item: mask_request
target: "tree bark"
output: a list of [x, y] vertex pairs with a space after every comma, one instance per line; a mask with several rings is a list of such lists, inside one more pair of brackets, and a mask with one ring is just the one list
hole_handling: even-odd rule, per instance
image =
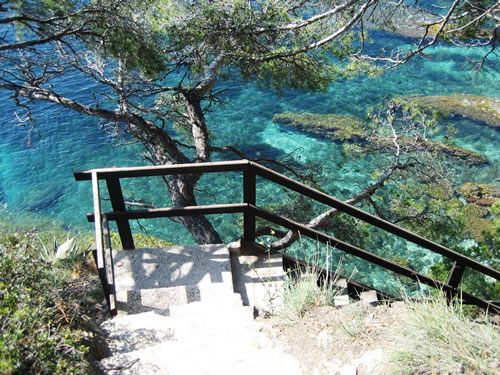
[[[201, 175], [187, 175], [183, 176], [170, 176], [166, 178], [167, 186], [173, 205], [178, 207], [189, 206], [195, 206], [197, 204], [194, 192], [194, 188]], [[210, 244], [219, 244], [223, 242], [215, 229], [205, 216], [185, 216], [177, 218], [186, 228], [191, 234], [195, 240], [199, 245]]]

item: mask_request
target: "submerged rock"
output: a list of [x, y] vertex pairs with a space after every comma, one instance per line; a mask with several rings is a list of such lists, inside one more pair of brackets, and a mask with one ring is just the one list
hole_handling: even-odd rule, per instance
[[[343, 141], [351, 143], [366, 143], [368, 139], [368, 135], [365, 130], [366, 123], [362, 120], [353, 116], [334, 114], [293, 113], [292, 113], [283, 113], [274, 115], [273, 121], [279, 124], [287, 126], [291, 126], [305, 132], [317, 134], [330, 138], [336, 141]], [[424, 140], [422, 145], [431, 151], [440, 153], [463, 160], [472, 165], [488, 164], [488, 160], [482, 155], [478, 153], [457, 146], [430, 140]]]
[[500, 128], [500, 98], [490, 97], [486, 97], [464, 94], [454, 94], [447, 96], [421, 96], [411, 97], [411, 101], [419, 105], [439, 111], [446, 115], [460, 115], [471, 120], [484, 122], [488, 126], [496, 128]]
[[449, 156], [463, 160], [472, 165], [478, 165], [487, 164], [488, 162], [485, 156], [473, 151], [465, 149], [455, 145], [447, 144], [429, 140], [427, 140], [426, 145], [429, 150], [443, 153]]
[[466, 182], [459, 187], [458, 191], [468, 203], [474, 203], [478, 205], [485, 206], [491, 206], [496, 202], [500, 200], [500, 187], [496, 185], [484, 184], [477, 184], [473, 182]]
[[343, 140], [353, 142], [362, 142], [366, 141], [366, 135], [364, 130], [365, 122], [358, 118], [353, 116], [334, 114], [318, 114], [301, 112], [297, 113], [286, 112], [286, 113], [277, 114], [273, 116], [273, 121], [281, 125], [292, 126], [302, 131], [327, 136], [336, 140]]
[[[417, 38], [434, 38], [442, 25], [443, 17], [416, 5], [412, 5], [386, 1], [381, 5], [376, 7], [372, 12], [370, 17], [366, 20], [365, 24], [368, 29], [382, 30], [406, 37]], [[476, 38], [489, 38], [488, 32], [487, 28], [475, 30], [473, 35], [471, 28], [456, 32], [451, 35], [445, 33], [460, 26], [451, 20], [443, 29], [440, 37], [444, 40], [452, 37], [464, 40], [470, 40]]]
[[484, 241], [484, 234], [489, 233], [493, 234], [495, 230], [495, 226], [493, 221], [489, 215], [489, 211], [488, 208], [479, 205], [475, 203], [469, 203], [462, 208], [462, 213], [465, 221], [465, 225], [468, 232], [472, 238], [478, 242]]
[[[373, 15], [368, 19], [367, 28], [382, 30], [408, 37], [420, 38], [426, 35], [426, 25], [440, 22], [440, 17], [432, 14], [424, 9], [415, 7], [386, 2], [383, 6], [379, 6], [373, 11]], [[428, 37], [433, 37], [438, 30], [430, 26], [427, 32]]]
[[52, 186], [48, 186], [43, 189], [34, 188], [26, 193], [23, 198], [24, 202], [24, 208], [30, 211], [37, 212], [47, 210], [54, 206], [64, 197], [65, 193], [65, 188], [61, 186], [57, 187]]

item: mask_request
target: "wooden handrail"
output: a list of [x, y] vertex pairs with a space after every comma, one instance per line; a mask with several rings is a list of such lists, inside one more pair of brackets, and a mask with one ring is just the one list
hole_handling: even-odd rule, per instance
[[456, 261], [463, 266], [470, 267], [496, 279], [500, 279], [500, 272], [450, 249], [389, 222], [355, 207], [299, 182], [255, 163], [251, 163], [252, 168], [255, 168], [257, 175], [267, 179], [327, 205], [386, 231], [411, 242]]
[[[74, 172], [76, 180], [90, 180], [94, 172], [98, 179], [138, 177], [156, 176], [177, 174], [225, 172], [230, 171], [244, 171], [253, 170], [255, 174], [327, 205], [402, 238], [456, 261], [462, 267], [470, 267], [500, 281], [500, 272], [468, 257], [389, 222], [346, 203], [261, 165], [247, 160], [239, 160], [235, 161], [229, 161], [158, 166], [115, 168], [105, 168]], [[254, 180], [244, 181], [244, 190], [253, 185]], [[173, 216], [184, 216], [181, 214]], [[245, 201], [245, 203], [254, 203]]]
[[[216, 214], [239, 213], [244, 213], [248, 209], [248, 204], [242, 203], [236, 204], [203, 205], [195, 206], [173, 207], [163, 208], [138, 210], [118, 211], [105, 212], [102, 214], [107, 216], [108, 220], [113, 220], [125, 219], [129, 220], [134, 219], [164, 218], [180, 216], [191, 216]], [[89, 222], [94, 222], [96, 216], [90, 213], [86, 215]]]
[[[261, 208], [250, 205], [250, 209], [258, 216], [269, 221], [292, 230], [297, 230], [302, 234], [337, 249], [382, 267], [386, 269], [407, 277], [419, 282], [441, 290], [455, 294], [457, 292], [455, 287], [448, 284], [431, 278], [408, 268], [387, 260], [374, 254], [313, 229], [309, 228], [304, 225], [283, 217]], [[472, 303], [484, 308], [496, 308], [496, 306], [472, 295], [465, 292], [461, 291], [462, 297], [467, 303]]]
[[240, 160], [236, 161], [227, 161], [203, 163], [182, 164], [170, 165], [138, 167], [113, 167], [80, 171], [74, 171], [75, 180], [79, 181], [90, 180], [94, 171], [100, 179], [105, 179], [110, 177], [119, 178], [126, 178], [143, 177], [188, 174], [201, 173], [228, 172], [231, 171], [242, 171], [248, 167], [250, 163], [248, 160]]
[[[101, 224], [103, 215], [109, 220], [114, 220], [119, 224], [118, 228], [125, 248], [134, 248], [133, 241], [128, 220], [133, 219], [235, 213], [244, 213], [244, 239], [255, 242], [255, 216], [263, 218], [292, 230], [296, 230], [312, 238], [329, 244], [343, 251], [425, 284], [442, 289], [451, 296], [459, 292], [465, 300], [483, 307], [490, 307], [489, 303], [457, 289], [466, 267], [476, 270], [500, 281], [500, 271], [494, 269], [452, 250], [335, 198], [256, 163], [245, 160], [234, 161], [126, 168], [105, 168], [73, 172], [76, 180], [92, 180], [94, 199], [94, 214], [88, 214], [88, 220], [96, 222], [97, 255], [102, 254], [102, 228]], [[404, 267], [364, 250], [339, 240], [313, 229], [260, 208], [256, 202], [256, 175], [283, 186], [379, 228], [453, 260], [454, 264], [446, 283], [435, 280], [408, 268]], [[188, 174], [195, 174], [243, 171], [243, 203], [198, 206], [176, 207], [141, 210], [126, 210], [123, 199], [119, 179], [126, 178]], [[102, 213], [99, 200], [99, 179], [106, 179], [114, 211]]]

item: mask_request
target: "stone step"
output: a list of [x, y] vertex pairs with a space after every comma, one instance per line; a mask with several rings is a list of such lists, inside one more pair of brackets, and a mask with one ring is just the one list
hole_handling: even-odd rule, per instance
[[347, 295], [342, 295], [334, 296], [334, 304], [336, 307], [340, 307], [345, 306], [350, 304], [350, 299], [349, 295], [345, 294]]
[[234, 249], [230, 252], [233, 283], [235, 292], [240, 294], [244, 305], [250, 306], [254, 309], [256, 313], [263, 314], [276, 312], [281, 303], [285, 273], [283, 269], [283, 260], [281, 254], [268, 254], [262, 253], [260, 249], [250, 248], [247, 246], [242, 246], [238, 249]]
[[[118, 321], [115, 328], [135, 327], [134, 331], [127, 331], [132, 341], [129, 352], [120, 347], [114, 355], [100, 361], [104, 373], [113, 374], [167, 374], [171, 375], [198, 374], [216, 375], [227, 374], [235, 374], [244, 375], [285, 373], [290, 374], [300, 374], [300, 367], [296, 360], [275, 345], [256, 321], [250, 320], [248, 324], [242, 324], [238, 320], [216, 319], [200, 316], [194, 320], [189, 317], [182, 319], [178, 317], [156, 317], [151, 313], [123, 317], [131, 320]], [[151, 328], [156, 325], [163, 327], [165, 337], [160, 340], [155, 340], [156, 336], [152, 336], [151, 346], [143, 345]], [[164, 326], [175, 321], [172, 335]], [[192, 309], [195, 303], [182, 307]], [[140, 328], [141, 321], [145, 324], [144, 328]], [[138, 317], [138, 323], [133, 321]]]
[[118, 316], [113, 319], [103, 322], [100, 327], [107, 335], [106, 341], [109, 348], [114, 355], [126, 353], [146, 348], [163, 341], [174, 340], [177, 322], [173, 319], [156, 314], [150, 310], [150, 312], [131, 315]]
[[190, 304], [203, 301], [212, 301], [222, 306], [237, 305], [241, 306], [242, 302], [239, 295], [226, 285], [222, 284], [202, 284], [198, 285], [177, 286], [166, 288], [158, 288], [134, 290], [125, 290], [119, 291], [116, 295], [116, 300], [118, 315], [123, 315], [136, 314], [149, 311], [154, 311], [162, 315], [171, 315], [170, 310], [175, 306]]
[[116, 375], [180, 375], [193, 374], [216, 375], [230, 375], [234, 374], [243, 375], [272, 375], [279, 374], [298, 375], [302, 374], [299, 364], [296, 359], [279, 348], [272, 346], [263, 339], [256, 339], [252, 342], [233, 339], [228, 340], [218, 339], [205, 342], [183, 341], [163, 342], [155, 346], [141, 349], [136, 351], [112, 356], [101, 361], [101, 367], [104, 373]]
[[350, 298], [348, 294], [347, 281], [348, 280], [344, 278], [340, 278], [334, 282], [334, 287], [337, 293], [334, 297], [334, 305], [338, 307], [344, 306], [349, 304], [350, 302]]
[[215, 290], [224, 289], [228, 296], [233, 292], [231, 268], [228, 248], [224, 245], [187, 246], [175, 246], [167, 248], [124, 250], [117, 250], [113, 251], [117, 306], [118, 314], [131, 314], [149, 311], [154, 311], [168, 316], [170, 307], [210, 299]]
[[376, 291], [372, 290], [368, 290], [370, 291], [365, 291], [360, 294], [360, 299], [363, 305], [368, 306], [377, 306], [378, 304], [378, 299]]
[[206, 322], [220, 321], [223, 324], [227, 325], [231, 322], [237, 322], [240, 324], [244, 324], [253, 321], [254, 317], [253, 307], [241, 305], [241, 300], [237, 299], [232, 305], [213, 302], [197, 302], [186, 305], [171, 306], [170, 311], [170, 316], [177, 319], [196, 321], [200, 320]]
[[213, 284], [226, 283], [229, 287], [232, 283], [229, 251], [225, 245], [206, 245], [204, 246], [174, 246], [167, 248], [124, 250], [114, 250], [113, 252], [116, 287], [117, 292], [125, 290], [134, 290], [191, 285], [196, 285], [208, 283]]

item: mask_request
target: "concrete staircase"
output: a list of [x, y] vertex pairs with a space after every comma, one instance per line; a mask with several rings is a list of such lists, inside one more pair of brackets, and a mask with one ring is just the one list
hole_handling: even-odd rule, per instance
[[176, 246], [170, 248], [138, 249], [131, 251], [113, 251], [118, 314], [133, 314], [150, 311], [154, 311], [159, 314], [169, 316], [171, 307], [210, 299], [212, 294], [232, 294], [232, 278], [228, 248], [222, 245], [188, 247]]
[[244, 305], [253, 307], [255, 315], [263, 315], [275, 313], [279, 307], [282, 301], [282, 288], [285, 275], [283, 268], [283, 259], [281, 254], [267, 254], [262, 252], [262, 247], [252, 244], [242, 244], [244, 245], [230, 250], [230, 256], [234, 291], [240, 295]]
[[[108, 341], [113, 355], [102, 360], [100, 365], [104, 372], [110, 374], [272, 374], [279, 373], [300, 374], [300, 365], [271, 340], [264, 325], [253, 320], [256, 313], [276, 310], [279, 299], [279, 292], [284, 274], [280, 256], [257, 255], [254, 250], [241, 249], [234, 246], [217, 245], [186, 247], [177, 246], [163, 249], [139, 249], [131, 251], [114, 251], [115, 276], [118, 316], [102, 324], [102, 328], [108, 335]], [[275, 292], [271, 299], [269, 292], [272, 288]]]
[[176, 246], [168, 248], [138, 249], [131, 251], [113, 251], [118, 315], [133, 314], [150, 311], [168, 316], [172, 307], [197, 302], [231, 300], [234, 304], [249, 306], [257, 313], [271, 312], [275, 311], [280, 301], [280, 295], [284, 274], [281, 255], [270, 255], [262, 254], [259, 249], [243, 248], [235, 244], [231, 246], [221, 245], [213, 245], [186, 247]]
[[[301, 375], [301, 367], [295, 358], [285, 352], [272, 338], [272, 329], [264, 323], [259, 323], [253, 319], [258, 314], [275, 313], [278, 309], [282, 299], [282, 285], [284, 276], [282, 255], [265, 254], [258, 245], [234, 243], [230, 245], [216, 245], [146, 249], [113, 251], [118, 316], [101, 324], [113, 355], [102, 360], [99, 365], [105, 374], [163, 374], [176, 375], [205, 374], [210, 375], [233, 374], [244, 375], [285, 373]], [[343, 306], [351, 302], [347, 289], [347, 281], [341, 278], [336, 284], [340, 294], [334, 299], [337, 306]], [[363, 292], [359, 297], [366, 304], [377, 303], [375, 292]]]

